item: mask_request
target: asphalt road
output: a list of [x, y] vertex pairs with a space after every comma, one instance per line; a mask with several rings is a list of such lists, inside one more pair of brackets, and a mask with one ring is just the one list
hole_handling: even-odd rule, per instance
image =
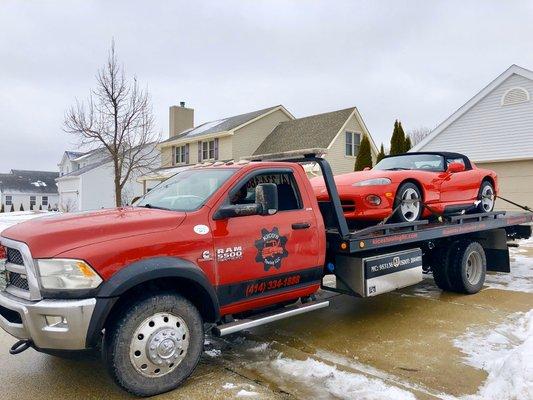
[[[232, 336], [225, 340], [206, 338], [206, 351], [199, 367], [185, 385], [178, 390], [155, 397], [159, 399], [180, 399], [269, 398], [337, 398], [334, 390], [342, 390], [347, 377], [358, 379], [376, 379], [388, 386], [412, 393], [416, 398], [425, 399], [437, 398], [443, 394], [458, 396], [475, 393], [487, 377], [485, 372], [461, 362], [463, 355], [453, 344], [453, 339], [464, 333], [471, 326], [490, 328], [514, 312], [525, 312], [533, 308], [533, 293], [491, 289], [485, 289], [476, 295], [466, 296], [444, 293], [435, 288], [431, 279], [427, 279], [419, 285], [369, 299], [357, 299], [344, 296], [331, 297], [331, 307], [255, 329], [250, 333]], [[116, 399], [129, 397], [112, 383], [101, 363], [96, 359], [66, 360], [42, 354], [29, 350], [17, 356], [9, 356], [8, 350], [14, 339], [0, 332], [0, 386], [3, 400], [27, 398], [38, 399]], [[327, 381], [341, 386], [321, 390], [311, 382], [323, 371], [334, 380]], [[309, 368], [318, 368], [318, 372], [309, 373]], [[333, 365], [336, 372], [327, 370]]]

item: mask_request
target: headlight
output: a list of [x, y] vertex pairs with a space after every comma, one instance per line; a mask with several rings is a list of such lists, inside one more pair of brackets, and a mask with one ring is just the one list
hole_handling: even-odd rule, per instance
[[69, 259], [38, 259], [36, 262], [38, 276], [43, 289], [50, 289], [54, 290], [59, 289], [67, 290], [86, 289], [92, 289], [98, 287], [102, 281], [99, 275], [85, 262], [81, 260]]
[[354, 183], [354, 184], [351, 185], [356, 187], [363, 186], [372, 186], [387, 185], [391, 183], [391, 180], [388, 178], [373, 178], [375, 179], [370, 179]]

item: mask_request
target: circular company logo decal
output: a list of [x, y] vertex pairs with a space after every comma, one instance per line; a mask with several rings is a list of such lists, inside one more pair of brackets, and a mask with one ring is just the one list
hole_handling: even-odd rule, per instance
[[288, 256], [289, 254], [285, 246], [287, 242], [287, 237], [279, 235], [279, 229], [275, 227], [270, 231], [263, 229], [261, 231], [261, 238], [255, 241], [255, 246], [258, 251], [255, 260], [257, 262], [263, 263], [265, 271], [269, 271], [270, 268], [280, 269], [281, 265], [282, 259]]
[[195, 225], [193, 229], [195, 233], [202, 235], [204, 235], [208, 233], [209, 231], [209, 227], [205, 225]]

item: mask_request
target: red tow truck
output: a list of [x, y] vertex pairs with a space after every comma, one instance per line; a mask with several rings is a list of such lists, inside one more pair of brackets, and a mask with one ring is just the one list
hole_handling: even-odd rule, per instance
[[[328, 306], [329, 302], [314, 295], [321, 289], [362, 297], [374, 296], [420, 282], [423, 273], [432, 270], [437, 285], [443, 289], [470, 294], [479, 291], [483, 285], [486, 270], [510, 271], [508, 240], [530, 237], [532, 214], [496, 212], [450, 216], [440, 220], [375, 225], [360, 229], [349, 228], [345, 218], [329, 164], [321, 158], [308, 154], [291, 160], [217, 163], [190, 168], [165, 181], [130, 207], [38, 218], [12, 227], [2, 232], [0, 240], [0, 327], [19, 340], [9, 352], [17, 354], [29, 348], [59, 356], [90, 349], [101, 350], [104, 362], [117, 384], [134, 395], [148, 396], [175, 389], [193, 372], [203, 351], [204, 333], [207, 329], [221, 336]], [[320, 166], [328, 192], [328, 202], [318, 202], [301, 163], [311, 162]], [[336, 277], [336, 285], [325, 285], [323, 278], [330, 273]]]

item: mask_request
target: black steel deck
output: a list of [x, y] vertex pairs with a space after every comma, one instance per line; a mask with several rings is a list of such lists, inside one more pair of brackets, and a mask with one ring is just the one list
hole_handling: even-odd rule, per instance
[[[413, 223], [384, 224], [349, 232], [348, 236], [342, 237], [336, 229], [327, 229], [327, 237], [330, 251], [342, 253], [353, 253], [433, 240], [501, 228], [510, 228], [533, 222], [533, 213], [519, 212], [507, 213], [502, 211], [496, 212], [452, 216], [441, 222], [417, 221]], [[516, 237], [529, 237], [531, 227], [523, 227], [522, 233], [518, 232]]]

